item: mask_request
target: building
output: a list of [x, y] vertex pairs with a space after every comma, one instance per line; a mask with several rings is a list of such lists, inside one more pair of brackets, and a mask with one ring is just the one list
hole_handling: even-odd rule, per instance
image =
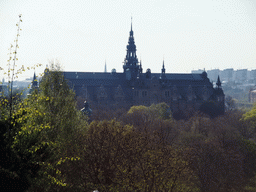
[[230, 69], [225, 69], [222, 71], [221, 72], [220, 76], [223, 82], [224, 81], [229, 82], [234, 80], [233, 76], [234, 78], [234, 69], [232, 68], [228, 68]]
[[220, 70], [218, 69], [211, 69], [213, 70], [209, 70], [207, 71], [208, 77], [210, 80], [210, 81], [214, 81], [215, 82], [220, 74]]
[[136, 47], [134, 39], [134, 33], [131, 26], [127, 48], [123, 66], [123, 72], [119, 73], [114, 69], [109, 73], [105, 71], [104, 73], [88, 72], [64, 72], [64, 77], [68, 80], [71, 87], [75, 90], [77, 97], [78, 97], [89, 102], [92, 110], [94, 106], [128, 107], [135, 105], [144, 105], [148, 106], [154, 103], [166, 102], [169, 105], [173, 113], [188, 112], [193, 112], [199, 109], [202, 104], [209, 101], [216, 102], [224, 113], [224, 103], [225, 97], [221, 87], [220, 79], [217, 83], [217, 88], [214, 88], [205, 71], [199, 74], [176, 74], [166, 73], [164, 61], [162, 65], [161, 73], [151, 73], [151, 69], [147, 69], [145, 73], [143, 72], [142, 61], [139, 62], [136, 53]]
[[240, 69], [236, 71], [235, 74], [235, 81], [241, 82], [245, 82], [246, 81], [248, 77], [247, 76], [248, 70], [246, 69]]

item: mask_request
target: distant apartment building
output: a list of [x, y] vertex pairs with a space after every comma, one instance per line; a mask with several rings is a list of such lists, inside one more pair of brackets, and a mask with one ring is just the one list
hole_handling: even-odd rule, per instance
[[[256, 69], [253, 70], [243, 69], [234, 70], [233, 68], [226, 68], [228, 69], [221, 70], [217, 69], [207, 70], [208, 77], [210, 80], [211, 81], [215, 82], [218, 76], [219, 75], [222, 82], [232, 82], [230, 81], [237, 83], [245, 83], [247, 82], [256, 84]], [[195, 73], [199, 74], [202, 73], [203, 70], [199, 69], [200, 70], [192, 70], [191, 72], [195, 74]]]
[[[220, 74], [220, 70], [218, 69], [212, 69], [214, 70], [209, 70], [207, 71], [208, 77], [210, 80], [215, 82], [218, 77]], [[221, 76], [220, 77], [221, 79]], [[222, 82], [222, 79], [221, 80]]]
[[248, 78], [250, 81], [251, 82], [255, 84], [256, 84], [256, 69], [249, 71], [248, 72]]
[[220, 77], [222, 81], [224, 81], [229, 82], [234, 80], [234, 69], [232, 68], [227, 68], [229, 69], [224, 69], [224, 70], [220, 72]]
[[248, 78], [247, 74], [248, 70], [246, 69], [240, 69], [236, 71], [235, 70], [234, 76], [235, 74], [235, 82], [241, 82], [241, 83], [246, 81]]

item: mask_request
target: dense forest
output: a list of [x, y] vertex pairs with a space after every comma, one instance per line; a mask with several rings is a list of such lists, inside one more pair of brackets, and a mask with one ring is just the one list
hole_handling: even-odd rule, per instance
[[52, 69], [42, 79], [39, 90], [35, 90], [29, 95], [23, 98], [20, 94], [15, 94], [13, 98], [7, 97], [1, 97], [0, 132], [0, 191], [91, 191], [96, 190], [100, 192], [117, 191], [124, 192], [128, 191], [153, 192], [164, 191], [168, 192], [195, 191], [209, 192], [246, 191], [256, 191], [256, 128], [256, 106], [249, 111], [245, 112], [232, 107], [228, 107], [224, 115], [211, 115], [211, 108], [194, 114], [189, 118], [176, 120], [173, 116], [166, 103], [154, 104], [149, 107], [143, 106], [133, 106], [129, 110], [123, 109], [114, 110], [103, 108], [94, 109], [90, 119], [78, 109], [74, 93], [69, 87], [60, 71]]

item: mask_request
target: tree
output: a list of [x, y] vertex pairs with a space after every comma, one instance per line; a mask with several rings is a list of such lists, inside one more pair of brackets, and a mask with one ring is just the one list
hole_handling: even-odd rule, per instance
[[256, 104], [254, 104], [253, 108], [249, 111], [244, 114], [243, 116], [243, 120], [251, 122], [254, 127], [256, 127]]
[[222, 192], [231, 191], [240, 191], [245, 187], [246, 183], [245, 177], [245, 173], [243, 169], [243, 156], [236, 141], [229, 141], [225, 147], [220, 146], [219, 142], [214, 140], [210, 141], [206, 141], [195, 139], [190, 144], [190, 149], [186, 151], [187, 160], [191, 168], [194, 172], [198, 180], [198, 187], [203, 191], [224, 191]]
[[125, 125], [112, 119], [111, 121], [92, 122], [85, 137], [85, 154], [81, 166], [80, 177], [84, 178], [84, 188], [88, 191], [96, 189], [100, 191], [184, 191], [193, 185], [189, 179], [191, 172], [177, 150], [165, 143], [159, 143], [160, 139], [158, 134], [154, 134], [142, 132], [131, 125]]
[[233, 111], [213, 119], [202, 117], [193, 117], [186, 126], [190, 125], [190, 129], [188, 128], [183, 129], [182, 133], [179, 140], [184, 156], [197, 179], [194, 183], [203, 191], [242, 191], [255, 176], [255, 166], [254, 162], [256, 153], [255, 142], [251, 141], [247, 130], [248, 128], [244, 122], [245, 121], [240, 120], [242, 116], [238, 111]]
[[27, 98], [23, 100], [15, 111], [14, 115], [15, 117], [14, 126], [19, 126], [20, 130], [13, 135], [14, 140], [12, 146], [17, 152], [31, 155], [31, 162], [38, 165], [40, 169], [36, 178], [31, 181], [31, 191], [37, 191], [42, 190], [46, 191], [51, 190], [56, 190], [60, 188], [69, 188], [72, 184], [72, 176], [70, 175], [68, 170], [71, 168], [74, 161], [79, 160], [79, 156], [81, 152], [78, 144], [82, 136], [87, 125], [86, 119], [76, 108], [75, 94], [69, 87], [61, 71], [57, 68], [51, 68], [41, 81], [39, 92], [35, 91]]

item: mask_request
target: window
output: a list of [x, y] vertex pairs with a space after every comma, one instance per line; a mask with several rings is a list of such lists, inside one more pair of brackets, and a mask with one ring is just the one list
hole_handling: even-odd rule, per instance
[[146, 97], [147, 95], [147, 91], [142, 91], [142, 97]]
[[170, 96], [169, 91], [165, 91], [165, 97], [169, 97]]

